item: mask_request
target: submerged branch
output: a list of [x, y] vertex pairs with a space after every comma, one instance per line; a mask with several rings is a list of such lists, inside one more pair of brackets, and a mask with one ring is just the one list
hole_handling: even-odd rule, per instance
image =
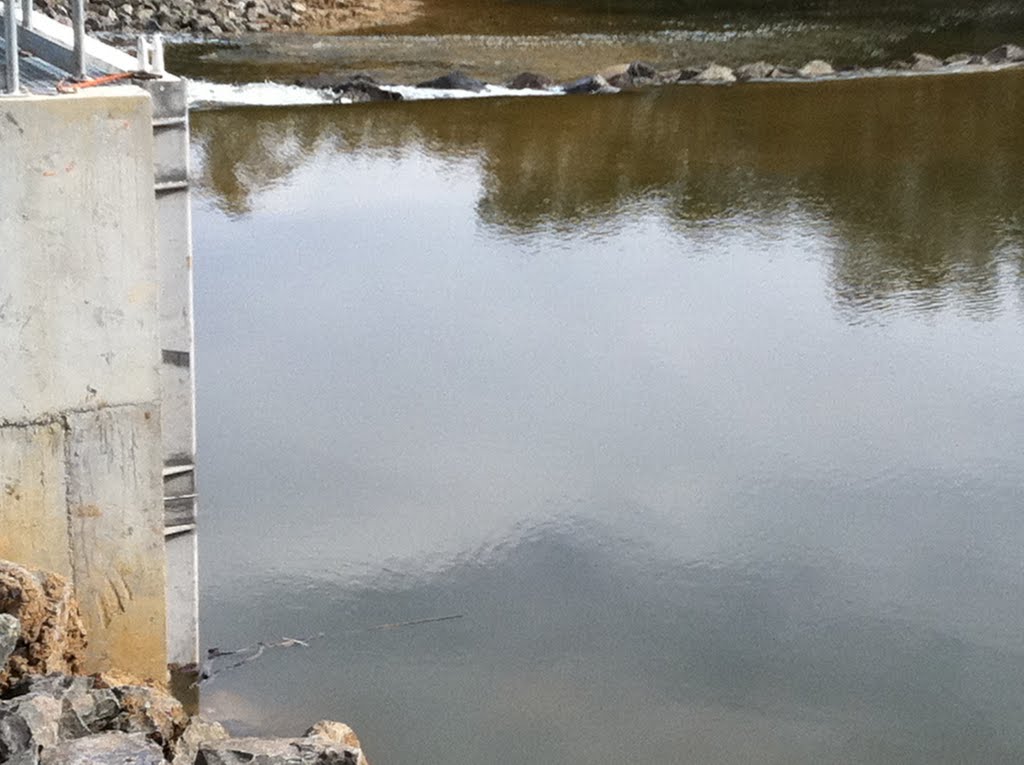
[[[297, 646], [308, 648], [311, 642], [325, 637], [325, 633], [321, 632], [305, 638], [283, 637], [275, 642], [260, 641], [240, 648], [226, 650], [216, 646], [208, 649], [197, 678], [191, 687], [196, 687], [225, 672], [242, 667], [262, 657], [268, 648], [289, 648]], [[455, 620], [463, 618], [464, 614], [449, 615], [399, 622], [380, 624], [368, 627], [344, 632], [338, 634], [357, 634], [362, 632], [381, 631]], [[213, 662], [217, 659], [231, 656], [242, 657], [231, 663], [218, 668], [213, 668]]]

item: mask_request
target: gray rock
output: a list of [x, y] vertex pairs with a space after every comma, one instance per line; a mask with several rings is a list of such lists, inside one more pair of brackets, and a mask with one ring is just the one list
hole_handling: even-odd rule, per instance
[[469, 76], [460, 70], [457, 70], [437, 78], [419, 83], [416, 87], [450, 90], [465, 90], [475, 92], [480, 92], [486, 87], [485, 83]]
[[920, 72], [934, 71], [940, 69], [943, 65], [943, 61], [931, 55], [920, 53], [914, 53], [912, 57], [913, 59], [911, 66], [911, 71]]
[[172, 765], [194, 765], [200, 747], [205, 744], [227, 740], [230, 736], [223, 726], [217, 722], [211, 722], [199, 717], [193, 717], [185, 730], [173, 745]]
[[115, 693], [108, 689], [97, 689], [82, 693], [67, 693], [62, 700], [62, 712], [60, 734], [62, 738], [73, 738], [101, 732], [115, 726], [121, 714], [122, 710]]
[[958, 53], [947, 57], [943, 63], [947, 66], [957, 66], [978, 65], [984, 63], [984, 58], [978, 55], [965, 53]]
[[731, 68], [713, 63], [708, 66], [694, 77], [693, 81], [701, 83], [718, 84], [732, 83], [736, 81], [736, 76]]
[[94, 687], [94, 679], [87, 676], [52, 673], [45, 675], [27, 675], [11, 685], [6, 694], [5, 698], [12, 698], [36, 693], [50, 695], [58, 698], [62, 698], [69, 693], [86, 693]]
[[797, 72], [800, 76], [806, 78], [813, 78], [826, 76], [834, 74], [834, 70], [831, 64], [823, 60], [817, 59], [809, 62]]
[[994, 64], [1018, 62], [1024, 61], [1024, 48], [1010, 44], [1005, 44], [993, 49], [984, 55], [984, 61], [989, 64]]
[[797, 77], [800, 72], [794, 67], [779, 65], [772, 69], [768, 76], [771, 79], [787, 79]]
[[194, 765], [358, 765], [361, 755], [360, 749], [334, 743], [318, 737], [289, 739], [285, 738], [268, 739], [258, 738], [240, 738], [205, 743], [200, 746]]
[[531, 89], [538, 90], [550, 87], [554, 83], [549, 78], [543, 75], [530, 72], [524, 72], [517, 75], [508, 83], [508, 87], [512, 89]]
[[35, 758], [41, 748], [54, 746], [58, 744], [61, 712], [61, 703], [58, 699], [41, 694], [32, 694], [0, 702], [0, 762], [5, 763], [21, 762], [25, 765], [35, 765]]
[[744, 64], [735, 70], [736, 78], [740, 81], [744, 81], [765, 79], [769, 78], [775, 67], [764, 61], [760, 61], [752, 63]]
[[694, 80], [700, 74], [702, 70], [690, 67], [681, 69], [661, 74], [664, 80], [670, 82], [686, 82]]
[[25, 720], [15, 712], [0, 709], [0, 762], [9, 763], [14, 757], [34, 750], [32, 732]]
[[166, 693], [142, 686], [118, 686], [112, 689], [119, 708], [117, 718], [111, 724], [114, 729], [127, 733], [140, 733], [163, 745], [169, 745], [188, 725], [188, 717], [179, 701]]
[[635, 81], [640, 80], [654, 80], [658, 79], [658, 72], [653, 66], [645, 62], [639, 61], [635, 61], [630, 63], [626, 73]]
[[163, 753], [159, 746], [150, 741], [142, 734], [131, 734], [119, 732], [106, 732], [60, 743], [55, 746], [42, 749], [39, 765], [165, 765]]
[[618, 92], [618, 89], [610, 85], [604, 78], [599, 75], [593, 75], [576, 80], [562, 86], [564, 93], [569, 95], [590, 94], [605, 94]]
[[347, 98], [353, 102], [394, 101], [402, 100], [402, 96], [398, 93], [383, 89], [375, 79], [368, 75], [361, 73], [339, 77], [322, 74], [296, 82], [300, 85], [330, 92], [338, 99]]
[[11, 615], [5, 613], [0, 615], [0, 671], [2, 671], [8, 660], [13, 653], [21, 634], [21, 626], [19, 620]]
[[59, 699], [43, 694], [36, 693], [0, 702], [0, 719], [8, 720], [12, 729], [22, 730], [22, 724], [14, 722], [13, 718], [19, 718], [31, 736], [31, 746], [48, 747], [55, 745], [60, 737], [60, 723], [62, 715], [62, 703]]

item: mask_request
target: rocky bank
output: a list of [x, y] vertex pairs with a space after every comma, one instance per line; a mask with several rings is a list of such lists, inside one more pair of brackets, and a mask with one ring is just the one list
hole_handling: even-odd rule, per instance
[[[219, 38], [245, 33], [275, 31], [338, 32], [409, 23], [418, 16], [421, 4], [420, 0], [85, 0], [86, 28], [89, 32], [128, 34], [144, 32]], [[35, 8], [59, 20], [69, 20], [71, 11], [67, 0], [35, 0]]]
[[219, 723], [187, 715], [179, 702], [157, 684], [110, 674], [82, 675], [79, 671], [86, 636], [69, 583], [57, 575], [31, 569], [6, 561], [0, 561], [0, 763], [19, 765], [255, 765], [369, 765], [357, 737], [349, 726], [335, 721], [319, 721], [300, 738], [235, 738]]

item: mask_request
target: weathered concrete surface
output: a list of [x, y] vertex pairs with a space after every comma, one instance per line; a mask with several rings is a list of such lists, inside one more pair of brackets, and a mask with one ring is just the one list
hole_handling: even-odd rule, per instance
[[157, 307], [157, 271], [153, 251], [155, 238], [150, 100], [134, 88], [126, 87], [59, 98], [4, 99], [0, 110], [0, 238], [6, 254], [0, 260], [0, 346], [5, 373], [0, 380], [0, 421], [28, 421], [70, 410], [94, 409], [106, 404], [153, 401], [160, 397], [155, 368], [159, 362], [158, 327], [153, 317]]
[[[69, 578], [73, 575], [66, 516], [52, 509], [65, 506], [64, 462], [65, 452], [64, 429], [60, 423], [0, 428], [0, 558], [26, 562]], [[0, 346], [0, 357], [6, 355]], [[0, 334], [4, 325], [0, 320]]]
[[[67, 510], [79, 605], [93, 636], [86, 654], [90, 666], [128, 668], [142, 678], [161, 680], [166, 676], [165, 637], [165, 569], [163, 539], [162, 460], [158, 409], [145, 406], [118, 406], [68, 416], [68, 441]], [[102, 639], [95, 639], [96, 632], [102, 630]]]
[[90, 639], [85, 669], [98, 672], [111, 667], [156, 680], [166, 678], [161, 466], [160, 354], [151, 100], [141, 89], [126, 85], [59, 97], [31, 97], [0, 100], [0, 275], [0, 459], [0, 557], [52, 570], [73, 579]]

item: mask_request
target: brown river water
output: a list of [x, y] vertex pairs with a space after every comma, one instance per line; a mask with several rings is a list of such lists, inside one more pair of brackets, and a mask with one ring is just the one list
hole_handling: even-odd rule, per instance
[[[388, 104], [215, 109], [192, 114], [204, 645], [227, 647], [320, 635], [307, 647], [279, 648], [202, 686], [203, 708], [242, 731], [296, 734], [323, 717], [355, 726], [374, 764], [599, 763], [1021, 763], [1024, 748], [1024, 68], [996, 72], [724, 87], [676, 86], [609, 96], [454, 100]], [[979, 21], [944, 47], [974, 49], [1014, 38]], [[554, 46], [578, 34], [611, 44], [595, 20], [591, 33], [555, 26]], [[253, 79], [250, 63], [225, 64], [210, 79]], [[451, 615], [460, 618], [383, 630], [374, 626]], [[207, 48], [178, 50], [201, 73]], [[393, 62], [402, 45], [392, 39], [376, 60]], [[861, 26], [843, 18], [829, 35]]]

